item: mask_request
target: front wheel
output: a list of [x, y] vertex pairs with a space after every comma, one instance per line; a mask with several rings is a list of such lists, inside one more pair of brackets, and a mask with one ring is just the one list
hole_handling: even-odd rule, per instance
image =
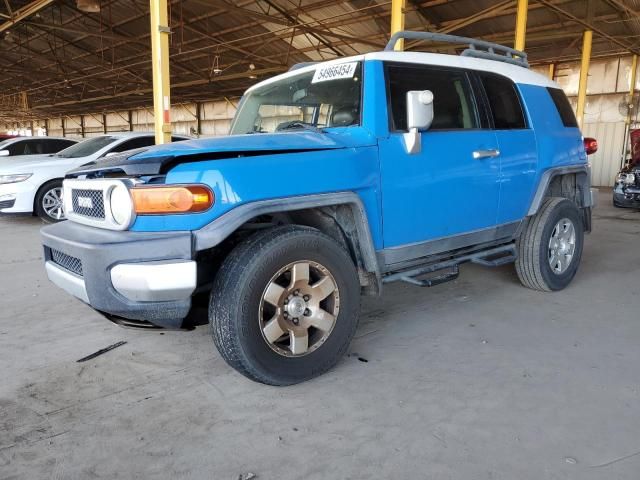
[[582, 254], [584, 233], [584, 229], [580, 213], [574, 203], [564, 198], [554, 197], [546, 200], [537, 213], [529, 219], [517, 242], [518, 258], [515, 263], [517, 274], [522, 284], [530, 288], [543, 291], [554, 291], [564, 289], [573, 279], [578, 269]]
[[63, 207], [63, 188], [61, 180], [54, 180], [47, 183], [40, 188], [36, 195], [35, 202], [35, 214], [47, 223], [55, 223], [66, 219]]
[[335, 365], [345, 353], [356, 330], [360, 308], [360, 287], [357, 272], [352, 259], [344, 248], [330, 237], [314, 229], [297, 226], [284, 226], [254, 235], [238, 247], [226, 258], [215, 279], [210, 300], [209, 315], [214, 341], [220, 353], [228, 364], [252, 380], [271, 385], [291, 385], [310, 379], [325, 372]]

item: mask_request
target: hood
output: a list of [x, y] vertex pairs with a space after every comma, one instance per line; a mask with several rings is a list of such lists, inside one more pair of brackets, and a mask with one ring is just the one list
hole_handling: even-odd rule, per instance
[[50, 154], [45, 155], [32, 155], [9, 157], [0, 157], [0, 174], [15, 173], [34, 173], [29, 170], [40, 168], [44, 165], [50, 164], [61, 159], [54, 157]]
[[90, 163], [70, 172], [69, 176], [91, 175], [97, 172], [118, 174], [123, 172], [128, 175], [151, 175], [162, 174], [181, 163], [226, 159], [234, 157], [259, 156], [277, 153], [290, 153], [369, 146], [375, 144], [375, 137], [360, 127], [334, 128], [324, 133], [301, 130], [268, 134], [249, 134], [176, 142], [147, 149], [126, 152], [95, 162]]

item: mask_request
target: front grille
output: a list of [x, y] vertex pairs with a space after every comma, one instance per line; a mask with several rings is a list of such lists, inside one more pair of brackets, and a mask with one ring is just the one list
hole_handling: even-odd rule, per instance
[[15, 199], [10, 200], [0, 201], [0, 209], [4, 209], [11, 208], [15, 205]]
[[51, 257], [51, 261], [61, 267], [79, 276], [83, 276], [82, 260], [76, 258], [54, 249], [50, 249]]
[[104, 205], [103, 194], [101, 190], [77, 189], [71, 189], [73, 212], [79, 215], [99, 219], [105, 219], [105, 209]]

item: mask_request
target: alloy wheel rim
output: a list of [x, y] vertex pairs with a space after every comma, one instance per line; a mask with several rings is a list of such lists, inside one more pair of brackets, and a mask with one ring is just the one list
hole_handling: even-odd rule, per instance
[[48, 216], [53, 219], [58, 220], [62, 220], [65, 218], [63, 206], [62, 191], [62, 187], [56, 187], [48, 191], [47, 191], [43, 197], [42, 204], [43, 209]]
[[318, 349], [329, 337], [336, 323], [340, 306], [339, 290], [335, 279], [326, 267], [316, 262], [305, 260], [291, 263], [279, 270], [269, 281], [261, 297], [259, 312], [259, 325], [262, 336], [269, 347], [278, 354], [287, 357], [298, 357], [306, 355]]
[[555, 225], [549, 241], [548, 252], [548, 256], [549, 264], [553, 272], [558, 275], [565, 273], [571, 264], [575, 253], [576, 239], [576, 234], [575, 227], [572, 221], [567, 218], [563, 218]]

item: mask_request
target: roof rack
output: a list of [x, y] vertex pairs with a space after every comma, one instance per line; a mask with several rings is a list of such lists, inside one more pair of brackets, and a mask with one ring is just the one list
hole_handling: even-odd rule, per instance
[[467, 44], [470, 46], [460, 54], [464, 56], [499, 61], [512, 64], [526, 68], [529, 68], [526, 52], [517, 50], [501, 45], [471, 38], [432, 32], [400, 31], [393, 34], [385, 48], [385, 52], [394, 50], [395, 45], [399, 39], [436, 41], [441, 42], [459, 44]]
[[288, 71], [290, 72], [293, 71], [309, 66], [314, 65], [319, 63], [321, 62], [300, 62], [302, 63], [297, 63], [291, 66]]

